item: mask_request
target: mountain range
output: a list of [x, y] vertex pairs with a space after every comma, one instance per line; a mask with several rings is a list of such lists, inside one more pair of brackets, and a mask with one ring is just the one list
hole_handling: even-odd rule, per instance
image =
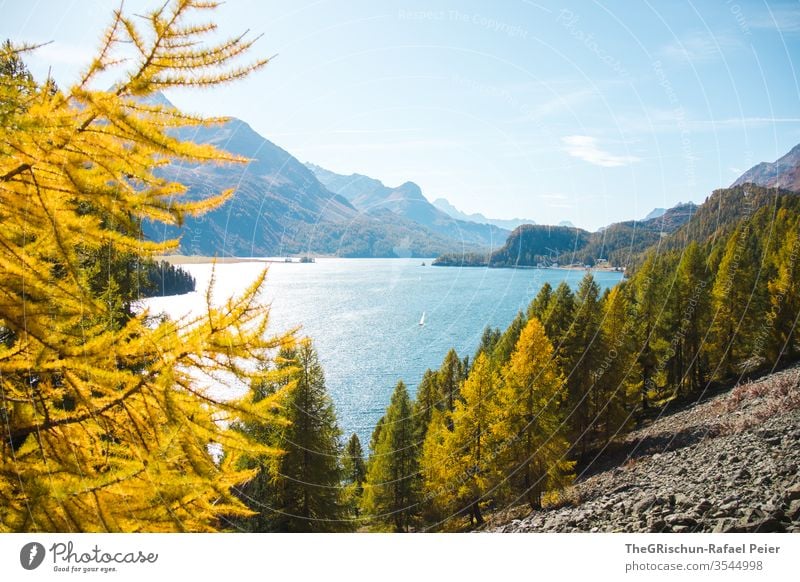
[[[180, 252], [191, 255], [240, 256], [329, 255], [345, 257], [429, 257], [448, 252], [473, 251], [501, 246], [510, 232], [492, 225], [456, 220], [431, 205], [416, 184], [407, 182], [396, 188], [389, 188], [376, 180], [363, 176], [354, 181], [315, 166], [310, 169], [285, 150], [260, 135], [242, 120], [232, 118], [220, 125], [179, 130], [179, 137], [199, 143], [208, 144], [249, 159], [246, 165], [232, 164], [172, 165], [162, 168], [163, 175], [187, 185], [187, 199], [200, 199], [234, 186], [235, 194], [224, 205], [202, 216], [187, 218], [181, 227], [147, 223], [142, 226], [146, 237], [158, 241], [180, 237]], [[169, 101], [160, 93], [148, 101], [169, 107]]]
[[737, 186], [747, 183], [751, 183], [766, 187], [775, 187], [796, 192], [800, 190], [800, 145], [797, 145], [786, 154], [774, 162], [761, 162], [740, 176], [731, 186]]
[[455, 218], [431, 204], [423, 194], [419, 186], [413, 182], [406, 182], [396, 187], [385, 186], [381, 181], [361, 174], [341, 175], [312, 164], [306, 164], [320, 182], [332, 192], [343, 197], [362, 213], [372, 216], [385, 216], [387, 211], [421, 225], [446, 238], [472, 245], [490, 248], [501, 246], [509, 234], [508, 230], [489, 224]]
[[454, 206], [447, 200], [443, 198], [437, 198], [431, 203], [436, 207], [454, 218], [461, 220], [485, 224], [491, 224], [503, 229], [512, 230], [523, 224], [537, 224], [533, 219], [518, 218], [506, 219], [488, 218], [481, 213], [466, 214]]
[[632, 258], [679, 229], [691, 219], [698, 207], [692, 203], [682, 203], [653, 218], [616, 223], [595, 232], [591, 232], [572, 226], [522, 225], [513, 231], [503, 246], [494, 252], [446, 254], [436, 259], [435, 265], [450, 266], [486, 266], [501, 267], [574, 264], [591, 265], [602, 259], [615, 266], [627, 266]]
[[[172, 165], [162, 169], [163, 175], [187, 185], [189, 199], [204, 198], [234, 185], [235, 195], [222, 206], [202, 216], [187, 218], [181, 228], [147, 223], [143, 226], [145, 235], [152, 240], [163, 240], [180, 236], [180, 252], [192, 255], [237, 256], [330, 255], [346, 257], [430, 257], [446, 252], [481, 249], [502, 244], [508, 233], [495, 227], [461, 224], [448, 218], [429, 227], [411, 218], [419, 208], [410, 203], [406, 215], [396, 214], [387, 207], [377, 207], [365, 212], [357, 208], [344, 197], [332, 192], [321, 183], [312, 171], [290, 154], [254, 131], [246, 122], [233, 118], [222, 125], [181, 130], [181, 137], [200, 143], [207, 143], [251, 160], [245, 165], [232, 164]], [[401, 189], [412, 199], [416, 193], [411, 185]]]
[[[537, 225], [530, 219], [490, 219], [481, 214], [464, 214], [442, 197], [430, 203], [418, 185], [409, 181], [394, 188], [363, 174], [342, 175], [313, 164], [304, 164], [286, 151], [257, 133], [246, 122], [233, 118], [223, 124], [180, 130], [180, 138], [211, 145], [249, 159], [246, 165], [170, 165], [162, 169], [165, 175], [186, 185], [188, 199], [204, 198], [234, 185], [236, 193], [226, 204], [202, 216], [187, 218], [181, 227], [144, 224], [145, 235], [154, 240], [180, 237], [180, 252], [193, 255], [237, 256], [328, 255], [346, 257], [426, 257], [443, 255], [440, 264], [477, 264], [508, 265], [525, 256], [523, 264], [545, 262], [590, 264], [602, 258], [622, 267], [638, 253], [682, 228], [699, 208], [691, 202], [668, 209], [655, 208], [645, 219], [616, 223], [592, 233], [575, 227], [566, 220], [556, 227]], [[750, 183], [766, 187], [800, 191], [800, 145], [775, 162], [757, 164], [735, 181], [734, 186]], [[155, 98], [159, 104], [170, 105], [161, 94]]]

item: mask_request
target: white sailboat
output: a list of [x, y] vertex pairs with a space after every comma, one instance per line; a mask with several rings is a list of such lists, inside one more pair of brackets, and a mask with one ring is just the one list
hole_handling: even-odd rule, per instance
[[425, 324], [425, 312], [423, 312], [419, 323], [419, 326], [424, 326]]

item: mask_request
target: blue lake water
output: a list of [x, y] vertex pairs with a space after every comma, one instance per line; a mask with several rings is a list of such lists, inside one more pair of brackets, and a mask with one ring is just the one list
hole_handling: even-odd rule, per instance
[[[319, 259], [313, 264], [271, 263], [264, 298], [272, 303], [271, 318], [273, 331], [283, 330], [300, 325], [302, 334], [312, 337], [325, 370], [327, 385], [335, 404], [341, 428], [345, 436], [356, 432], [366, 447], [373, 427], [384, 411], [396, 382], [402, 378], [413, 395], [425, 369], [439, 367], [449, 348], [455, 347], [460, 356], [473, 355], [485, 326], [506, 328], [519, 310], [524, 310], [545, 281], [554, 287], [566, 280], [574, 290], [585, 272], [556, 269], [503, 269], [436, 267], [421, 265], [422, 259]], [[174, 317], [203, 310], [205, 303], [204, 293], [210, 279], [211, 264], [191, 264], [182, 266], [196, 277], [198, 292], [181, 296], [149, 299], [145, 302], [153, 312], [163, 311]], [[219, 301], [242, 290], [254, 279], [263, 267], [262, 263], [217, 264], [214, 296]], [[595, 271], [594, 276], [601, 288], [612, 286], [622, 278], [620, 273]], [[425, 326], [418, 325], [424, 311]]]

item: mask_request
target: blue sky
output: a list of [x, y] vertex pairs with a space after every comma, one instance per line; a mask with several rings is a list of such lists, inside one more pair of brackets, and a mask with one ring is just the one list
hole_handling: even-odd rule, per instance
[[[409, 179], [420, 184], [429, 199], [444, 197], [463, 210], [501, 218], [526, 217], [545, 224], [568, 220], [590, 230], [688, 200], [701, 202], [713, 189], [729, 185], [738, 175], [759, 161], [772, 161], [800, 142], [800, 83], [796, 69], [800, 55], [800, 2], [718, 1], [714, 2], [582, 2], [572, 5], [539, 1], [471, 2], [279, 1], [229, 0], [218, 10], [220, 29], [231, 34], [247, 29], [264, 36], [255, 46], [259, 56], [280, 55], [264, 69], [244, 82], [205, 92], [182, 91], [167, 95], [179, 106], [195, 112], [239, 117], [295, 156], [341, 173], [361, 172], [395, 186]], [[0, 36], [20, 41], [55, 41], [28, 59], [36, 75], [45, 75], [49, 66], [61, 86], [73, 80], [97, 45], [113, 3], [99, 1], [0, 1]], [[138, 13], [159, 3], [127, 0], [125, 9]]]

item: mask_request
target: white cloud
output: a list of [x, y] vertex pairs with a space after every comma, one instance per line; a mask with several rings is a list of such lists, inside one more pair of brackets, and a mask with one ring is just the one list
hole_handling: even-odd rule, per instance
[[727, 51], [738, 46], [739, 42], [732, 37], [720, 34], [716, 35], [708, 33], [698, 33], [693, 35], [675, 39], [661, 48], [658, 53], [664, 58], [684, 63], [709, 63], [724, 58]]
[[637, 157], [616, 155], [603, 150], [598, 146], [596, 138], [582, 135], [563, 136], [562, 141], [565, 145], [565, 150], [569, 155], [595, 165], [603, 167], [616, 167], [625, 166], [640, 160]]
[[758, 29], [771, 29], [783, 34], [789, 34], [800, 33], [800, 11], [792, 7], [786, 7], [784, 8], [770, 9], [766, 12], [748, 21], [747, 26]]

